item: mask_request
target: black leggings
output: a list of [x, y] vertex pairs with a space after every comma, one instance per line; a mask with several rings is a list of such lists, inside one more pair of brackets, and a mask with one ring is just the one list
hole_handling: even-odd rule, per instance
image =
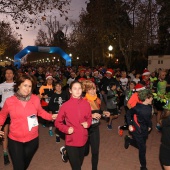
[[28, 142], [24, 143], [16, 141], [13, 140], [9, 138], [9, 145], [8, 143], [9, 151], [12, 161], [13, 165], [13, 170], [26, 170], [28, 167], [35, 153], [38, 148], [39, 140], [38, 136], [37, 138], [34, 139]]
[[139, 151], [139, 160], [142, 167], [146, 167], [146, 141], [148, 136], [147, 135], [145, 136], [138, 134], [132, 133], [132, 137], [133, 137], [130, 141], [130, 145], [131, 145], [138, 149]]
[[92, 170], [97, 170], [98, 168], [99, 152], [100, 138], [99, 125], [93, 127], [93, 125], [88, 129], [89, 135], [89, 136], [88, 140], [86, 144], [85, 152], [85, 156], [86, 156], [90, 153], [89, 152], [91, 146], [92, 159], [91, 157], [92, 166]]
[[99, 155], [99, 149], [100, 139], [99, 126], [95, 126], [97, 127], [93, 127], [89, 128], [89, 140], [91, 148], [92, 156], [92, 161], [91, 159], [92, 163], [92, 170], [97, 170]]
[[69, 159], [70, 165], [71, 163], [72, 170], [81, 170], [82, 162], [83, 164], [84, 156], [85, 146], [81, 147], [67, 146], [66, 147], [66, 148]]

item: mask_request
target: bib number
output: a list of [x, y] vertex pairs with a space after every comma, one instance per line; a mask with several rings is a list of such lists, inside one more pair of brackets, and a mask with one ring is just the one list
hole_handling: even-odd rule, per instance
[[39, 125], [38, 124], [37, 116], [33, 114], [33, 115], [27, 117], [28, 125], [29, 130], [30, 132], [32, 128]]

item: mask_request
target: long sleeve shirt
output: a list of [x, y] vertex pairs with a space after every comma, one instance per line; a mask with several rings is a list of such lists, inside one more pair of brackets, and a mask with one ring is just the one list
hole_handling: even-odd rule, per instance
[[1, 127], [4, 123], [9, 113], [11, 120], [9, 131], [9, 138], [20, 142], [27, 142], [37, 137], [38, 137], [38, 126], [34, 126], [30, 131], [29, 129], [28, 118], [32, 116], [36, 116], [35, 117], [39, 116], [47, 120], [52, 120], [52, 115], [48, 113], [43, 109], [42, 108], [40, 104], [40, 99], [35, 95], [31, 95], [30, 101], [29, 99], [24, 107], [20, 100], [18, 100], [16, 96], [14, 96], [7, 98], [3, 107], [1, 111], [0, 112], [0, 125]]
[[148, 129], [149, 127], [152, 128], [152, 123], [151, 119], [152, 113], [152, 109], [151, 105], [146, 105], [139, 103], [135, 106], [135, 107], [127, 111], [127, 112], [126, 116], [128, 125], [134, 125], [137, 133], [145, 135], [149, 134], [148, 133]]

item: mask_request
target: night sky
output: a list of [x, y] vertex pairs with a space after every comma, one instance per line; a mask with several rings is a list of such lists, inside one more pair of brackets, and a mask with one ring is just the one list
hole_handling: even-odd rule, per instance
[[[35, 40], [37, 35], [37, 33], [39, 29], [44, 27], [43, 24], [41, 26], [37, 26], [36, 29], [32, 29], [28, 30], [29, 31], [24, 30], [24, 26], [18, 25], [20, 29], [18, 30], [19, 29], [15, 30], [16, 26], [14, 23], [11, 23], [11, 27], [19, 34], [22, 34], [23, 39], [22, 41], [23, 47], [25, 47], [29, 45], [34, 45]], [[68, 14], [68, 18], [70, 19], [67, 21], [66, 22], [63, 18], [59, 18], [58, 16], [57, 21], [58, 19], [61, 23], [62, 24], [67, 24], [69, 25], [69, 20], [73, 20], [78, 20], [79, 19], [79, 15], [81, 11], [82, 8], [86, 9], [86, 4], [84, 3], [88, 0], [72, 0], [72, 2], [70, 6], [70, 10]], [[58, 13], [54, 14], [57, 15], [57, 14]], [[9, 21], [10, 23], [10, 18]]]

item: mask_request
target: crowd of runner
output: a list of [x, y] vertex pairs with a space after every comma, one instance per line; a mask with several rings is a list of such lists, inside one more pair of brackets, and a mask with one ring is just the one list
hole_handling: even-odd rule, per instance
[[[157, 69], [159, 70], [152, 72], [145, 68], [142, 72], [138, 72], [133, 68], [129, 73], [124, 70], [96, 66], [95, 68], [85, 67], [81, 66], [77, 67], [60, 67], [56, 65], [24, 65], [18, 69], [14, 67], [7, 67], [1, 68], [0, 91], [1, 98], [0, 127], [0, 136], [2, 140], [4, 159], [4, 164], [8, 165], [10, 162], [8, 155], [8, 148], [13, 164], [14, 170], [26, 170], [38, 146], [38, 133], [29, 134], [38, 126], [38, 121], [44, 128], [48, 127], [50, 136], [56, 135], [56, 142], [60, 142], [61, 135], [65, 134], [65, 145], [60, 150], [64, 162], [69, 161], [73, 170], [80, 170], [84, 157], [89, 154], [89, 146], [91, 146], [92, 158], [92, 170], [97, 170], [98, 166], [100, 137], [99, 133], [99, 121], [102, 116], [106, 121], [106, 129], [112, 130], [114, 123], [120, 114], [125, 113], [124, 120], [124, 124], [113, 128], [118, 128], [118, 135], [123, 136], [124, 130], [128, 130], [129, 134], [124, 137], [125, 142], [124, 146], [127, 150], [130, 144], [139, 150], [140, 170], [147, 170], [146, 157], [146, 142], [148, 135], [152, 129], [152, 115], [156, 113], [156, 129], [162, 133], [160, 152], [160, 160], [165, 170], [170, 170], [170, 160], [169, 156], [170, 152], [170, 70]], [[15, 123], [20, 123], [15, 116], [19, 116], [20, 111], [25, 113], [26, 106], [29, 111], [23, 119], [24, 122], [28, 122], [28, 134], [27, 138], [21, 134], [16, 134], [12, 131], [17, 130]], [[20, 101], [23, 108], [19, 109], [17, 115], [13, 114], [15, 109], [13, 103], [20, 107], [18, 101]], [[22, 150], [26, 150], [25, 155], [19, 154]], [[22, 166], [18, 167], [18, 162], [22, 162]], [[29, 145], [33, 145], [36, 147], [31, 149]], [[30, 114], [30, 110], [35, 111]], [[31, 115], [36, 112], [38, 114]], [[16, 158], [15, 154], [19, 155]]]

